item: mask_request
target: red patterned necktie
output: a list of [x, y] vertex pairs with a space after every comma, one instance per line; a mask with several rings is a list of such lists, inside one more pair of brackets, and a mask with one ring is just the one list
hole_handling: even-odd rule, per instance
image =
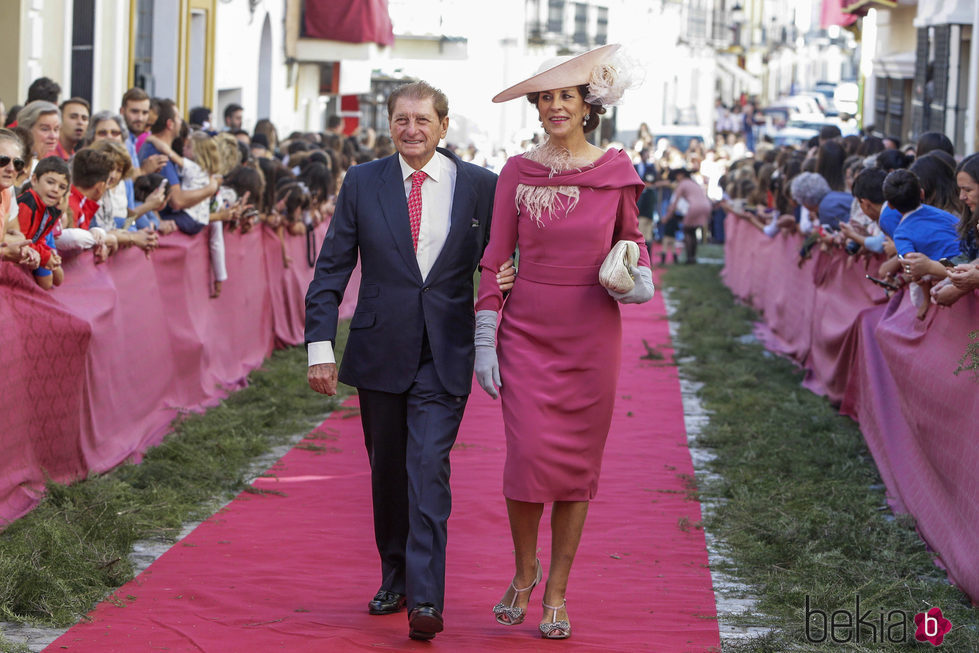
[[414, 250], [417, 251], [422, 211], [422, 199], [421, 192], [422, 184], [428, 176], [424, 171], [415, 171], [412, 175], [412, 184], [408, 199], [408, 207], [410, 222], [410, 227]]

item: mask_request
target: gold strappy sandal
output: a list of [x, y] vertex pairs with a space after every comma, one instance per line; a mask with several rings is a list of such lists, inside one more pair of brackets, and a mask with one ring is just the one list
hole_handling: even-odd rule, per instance
[[503, 625], [518, 625], [524, 621], [526, 614], [526, 609], [514, 606], [518, 595], [524, 592], [531, 592], [542, 579], [542, 567], [539, 559], [536, 560], [537, 570], [536, 579], [529, 587], [520, 589], [511, 582], [511, 588], [515, 590], [509, 606], [505, 605], [502, 600], [493, 609], [497, 622]]
[[568, 639], [571, 635], [571, 629], [569, 621], [566, 619], [558, 621], [556, 618], [558, 611], [566, 606], [566, 600], [563, 600], [561, 606], [552, 606], [542, 602], [543, 607], [552, 611], [552, 619], [548, 622], [543, 622], [539, 624], [539, 629], [542, 637], [548, 639]]

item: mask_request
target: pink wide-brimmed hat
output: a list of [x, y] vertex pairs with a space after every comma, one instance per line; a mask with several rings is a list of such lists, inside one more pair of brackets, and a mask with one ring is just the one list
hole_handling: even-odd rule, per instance
[[544, 62], [535, 75], [499, 93], [491, 100], [495, 103], [500, 103], [533, 93], [547, 90], [573, 87], [589, 83], [593, 70], [611, 57], [621, 46], [617, 44], [609, 44], [575, 56], [565, 56], [553, 58]]

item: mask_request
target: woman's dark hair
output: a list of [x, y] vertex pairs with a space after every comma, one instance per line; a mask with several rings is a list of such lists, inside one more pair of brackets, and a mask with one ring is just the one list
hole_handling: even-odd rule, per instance
[[133, 181], [134, 199], [138, 202], [144, 202], [151, 193], [166, 179], [161, 175], [157, 173], [152, 173], [136, 177]]
[[300, 151], [305, 151], [310, 149], [309, 145], [305, 141], [296, 139], [298, 140], [291, 140], [289, 144], [286, 152], [290, 155]]
[[6, 117], [5, 122], [3, 126], [8, 127], [17, 120], [17, 116], [19, 112], [23, 107], [23, 105], [12, 105], [8, 110]]
[[918, 140], [916, 148], [916, 156], [920, 157], [934, 150], [940, 150], [954, 156], [954, 146], [949, 138], [944, 133], [931, 131], [921, 134]]
[[[587, 134], [595, 130], [600, 125], [600, 115], [605, 113], [606, 109], [598, 103], [586, 103], [590, 109], [588, 119], [584, 124], [584, 133]], [[527, 100], [536, 107], [538, 107], [540, 92], [527, 93]], [[576, 86], [580, 96], [583, 100], [589, 93], [587, 84]]]
[[923, 202], [954, 214], [960, 214], [962, 205], [958, 198], [958, 190], [955, 180], [955, 169], [938, 156], [926, 155], [915, 160], [909, 168], [918, 178], [925, 195]]
[[889, 173], [886, 177], [883, 184], [883, 191], [884, 197], [893, 208], [904, 214], [916, 209], [921, 203], [921, 185], [919, 179], [914, 173], [904, 169], [898, 169]]
[[851, 134], [842, 138], [842, 142], [848, 156], [857, 155], [862, 143], [860, 137], [855, 134]]
[[885, 200], [883, 190], [883, 185], [884, 181], [887, 176], [886, 172], [879, 168], [867, 168], [858, 174], [854, 181], [852, 189], [852, 195], [858, 199], [864, 199], [875, 204], [883, 204]]
[[685, 168], [671, 168], [668, 175], [668, 180], [672, 182], [677, 180], [681, 178], [690, 178], [690, 171]]
[[877, 154], [876, 165], [886, 171], [889, 172], [901, 169], [907, 169], [914, 162], [914, 157], [894, 149], [886, 149]]
[[334, 177], [327, 165], [319, 162], [313, 162], [306, 165], [300, 172], [299, 178], [308, 188], [313, 201], [317, 203], [325, 201], [335, 192], [334, 185]]
[[[979, 205], [970, 215], [968, 206], [964, 206], [962, 211], [958, 229], [959, 235], [965, 240], [969, 241], [976, 238], [976, 229], [979, 224]], [[961, 161], [956, 169], [956, 175], [963, 173], [971, 177], [974, 183], [979, 184], [979, 153], [973, 153]]]
[[295, 213], [297, 209], [305, 211], [309, 209], [311, 202], [310, 194], [298, 183], [293, 182], [285, 184], [276, 190], [274, 206], [278, 206], [281, 202], [283, 204], [282, 211], [284, 219], [287, 224], [293, 224], [295, 221]]
[[223, 180], [223, 185], [234, 190], [239, 198], [243, 197], [244, 193], [248, 191], [250, 203], [258, 205], [261, 201], [265, 187], [265, 179], [260, 171], [252, 167], [245, 165], [239, 165], [232, 170]]
[[886, 149], [881, 138], [872, 136], [865, 138], [856, 153], [864, 157], [873, 155], [883, 151]]
[[821, 145], [818, 151], [816, 172], [826, 180], [831, 190], [838, 191], [845, 191], [844, 165], [846, 158], [846, 153], [841, 144], [835, 140], [828, 140]]
[[294, 178], [293, 173], [280, 162], [274, 159], [260, 158], [257, 163], [265, 179], [264, 193], [259, 196], [254, 196], [259, 203], [259, 210], [265, 213], [270, 213], [275, 203], [275, 198], [276, 190], [281, 180]]

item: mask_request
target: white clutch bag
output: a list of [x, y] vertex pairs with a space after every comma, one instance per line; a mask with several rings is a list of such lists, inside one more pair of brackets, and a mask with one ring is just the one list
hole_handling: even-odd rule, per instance
[[599, 273], [599, 281], [602, 286], [617, 293], [626, 293], [633, 289], [635, 282], [629, 267], [638, 265], [639, 255], [639, 248], [636, 242], [625, 240], [620, 240], [614, 245], [601, 266]]

